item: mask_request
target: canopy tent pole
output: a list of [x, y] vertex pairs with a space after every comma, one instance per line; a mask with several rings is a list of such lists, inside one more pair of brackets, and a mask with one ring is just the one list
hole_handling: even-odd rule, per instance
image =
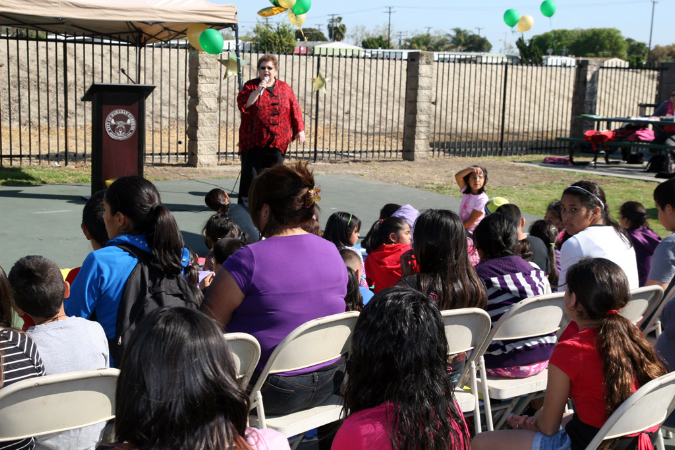
[[241, 62], [239, 48], [239, 39], [238, 24], [234, 24], [232, 25], [235, 35], [235, 53], [237, 57], [238, 74], [237, 76], [238, 81], [239, 91], [241, 91], [243, 87], [242, 83]]

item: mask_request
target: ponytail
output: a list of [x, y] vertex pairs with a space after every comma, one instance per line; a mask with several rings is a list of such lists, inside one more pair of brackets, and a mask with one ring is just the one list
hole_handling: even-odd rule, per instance
[[346, 307], [345, 311], [361, 311], [363, 308], [363, 298], [359, 288], [360, 286], [359, 280], [356, 272], [351, 268], [352, 267], [347, 266], [346, 267], [348, 274], [347, 293], [345, 297], [345, 301]]
[[390, 218], [377, 220], [372, 226], [370, 230], [362, 242], [362, 247], [369, 253], [371, 253], [383, 244], [393, 244], [389, 237], [391, 233], [397, 234], [401, 231], [405, 229], [406, 223], [403, 219], [396, 217], [388, 217]]
[[226, 192], [223, 189], [217, 188], [209, 191], [205, 197], [205, 203], [207, 207], [216, 212], [222, 214], [228, 214], [229, 210], [230, 199]]
[[596, 346], [603, 364], [603, 373], [606, 403], [605, 410], [608, 418], [632, 393], [634, 381], [642, 385], [668, 372], [659, 360], [652, 346], [644, 336], [640, 329], [618, 313], [631, 300], [627, 277], [618, 265], [604, 258], [583, 258], [569, 269], [567, 276], [568, 291], [576, 296], [577, 301], [581, 304], [588, 319], [598, 321], [599, 325], [596, 340]]
[[113, 215], [120, 211], [129, 221], [132, 227], [123, 232], [136, 235], [141, 234], [145, 235], [148, 241], [148, 245], [157, 261], [162, 267], [165, 273], [172, 275], [179, 275], [182, 269], [181, 260], [184, 243], [179, 229], [174, 217], [168, 208], [162, 204], [160, 196], [156, 188], [150, 181], [138, 176], [130, 176], [117, 179], [105, 192], [105, 201], [109, 206]]
[[149, 216], [150, 220], [146, 233], [148, 244], [155, 258], [167, 274], [179, 275], [181, 272], [182, 267], [181, 262], [182, 251], [184, 244], [180, 231], [174, 217], [168, 208], [160, 203], [152, 206]]

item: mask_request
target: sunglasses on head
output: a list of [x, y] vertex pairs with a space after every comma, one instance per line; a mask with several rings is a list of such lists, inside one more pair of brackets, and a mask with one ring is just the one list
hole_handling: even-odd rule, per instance
[[274, 68], [273, 66], [261, 67], [263, 66], [259, 67], [259, 70], [273, 70]]

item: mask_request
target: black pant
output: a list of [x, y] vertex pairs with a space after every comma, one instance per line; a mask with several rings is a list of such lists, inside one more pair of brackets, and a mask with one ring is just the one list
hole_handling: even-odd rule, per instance
[[280, 150], [276, 148], [264, 147], [255, 147], [241, 154], [241, 177], [238, 203], [248, 206], [248, 195], [251, 184], [256, 177], [263, 169], [271, 167], [284, 161], [284, 156]]

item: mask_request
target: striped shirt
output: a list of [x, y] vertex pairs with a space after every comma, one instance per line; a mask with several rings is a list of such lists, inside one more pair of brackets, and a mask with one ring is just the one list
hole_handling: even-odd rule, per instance
[[[476, 271], [485, 284], [488, 297], [487, 311], [491, 318], [493, 324], [515, 304], [527, 298], [551, 293], [550, 285], [546, 276], [545, 272], [531, 265], [520, 257], [515, 255], [490, 260], [479, 263], [476, 267]], [[554, 334], [525, 339], [502, 341], [493, 341], [485, 352], [485, 362], [487, 368], [505, 368], [515, 366], [525, 365], [548, 360], [556, 342], [556, 338]]]
[[[43, 376], [45, 373], [43, 365], [34, 342], [28, 335], [20, 332], [8, 329], [0, 329], [0, 351], [2, 355], [3, 382], [2, 386], [5, 387], [22, 380], [38, 376]], [[26, 450], [33, 449], [35, 445], [34, 438], [30, 438], [17, 441], [0, 442], [0, 450]]]

